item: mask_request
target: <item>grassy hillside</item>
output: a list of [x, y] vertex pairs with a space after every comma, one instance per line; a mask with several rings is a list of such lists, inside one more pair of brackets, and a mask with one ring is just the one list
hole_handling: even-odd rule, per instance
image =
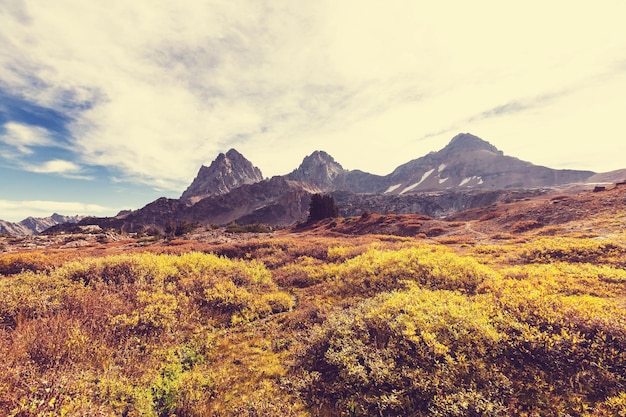
[[323, 231], [273, 234], [224, 242], [173, 241], [150, 245], [131, 239], [114, 247], [98, 241], [81, 250], [33, 249], [0, 254], [0, 414], [16, 416], [209, 416], [334, 416], [365, 415], [394, 416], [542, 416], [549, 415], [626, 416], [626, 239], [621, 222], [612, 219], [612, 231], [601, 235], [548, 226], [512, 235], [507, 233], [475, 234], [478, 223], [457, 223], [444, 226], [469, 235], [403, 237], [371, 234], [348, 236]]

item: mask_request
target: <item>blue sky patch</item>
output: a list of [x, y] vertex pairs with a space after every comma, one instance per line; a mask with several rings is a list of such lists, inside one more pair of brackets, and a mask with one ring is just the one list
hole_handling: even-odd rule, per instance
[[72, 118], [65, 114], [54, 109], [40, 106], [10, 94], [0, 88], [0, 123], [3, 125], [9, 122], [13, 122], [35, 126], [42, 127], [52, 132], [59, 134], [59, 138], [70, 134], [67, 125], [72, 122]]

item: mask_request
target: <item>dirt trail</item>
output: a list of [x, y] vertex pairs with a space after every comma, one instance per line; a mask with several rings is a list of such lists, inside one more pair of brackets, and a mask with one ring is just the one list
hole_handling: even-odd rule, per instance
[[472, 226], [473, 221], [467, 221], [465, 225], [465, 230], [470, 233], [477, 235], [482, 238], [486, 238], [489, 236], [488, 235], [484, 233], [474, 229]]

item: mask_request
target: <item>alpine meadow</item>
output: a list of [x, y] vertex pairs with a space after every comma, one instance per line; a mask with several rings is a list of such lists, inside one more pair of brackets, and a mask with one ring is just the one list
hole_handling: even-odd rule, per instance
[[[83, 226], [70, 232], [2, 237], [0, 263], [0, 414], [12, 416], [353, 416], [626, 416], [626, 189], [618, 187], [601, 193], [549, 194], [457, 213], [456, 219], [435, 219], [424, 215], [363, 213], [359, 216], [326, 218], [279, 229], [260, 225], [199, 226], [168, 235], [118, 232]], [[561, 215], [551, 219], [541, 214], [558, 206]]]

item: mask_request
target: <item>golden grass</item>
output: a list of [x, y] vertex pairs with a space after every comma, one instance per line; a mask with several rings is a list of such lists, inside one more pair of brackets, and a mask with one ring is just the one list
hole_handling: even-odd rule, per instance
[[[265, 237], [213, 243], [181, 239], [142, 246], [131, 240], [93, 246], [85, 251], [39, 250], [0, 255], [0, 414], [20, 416], [79, 415], [195, 416], [486, 415], [563, 415], [612, 416], [626, 413], [626, 238], [619, 230], [601, 238], [580, 231], [563, 235], [564, 227], [530, 228], [524, 235], [444, 236], [432, 240], [384, 235], [348, 236], [282, 232]], [[462, 223], [449, 226], [462, 232]]]

